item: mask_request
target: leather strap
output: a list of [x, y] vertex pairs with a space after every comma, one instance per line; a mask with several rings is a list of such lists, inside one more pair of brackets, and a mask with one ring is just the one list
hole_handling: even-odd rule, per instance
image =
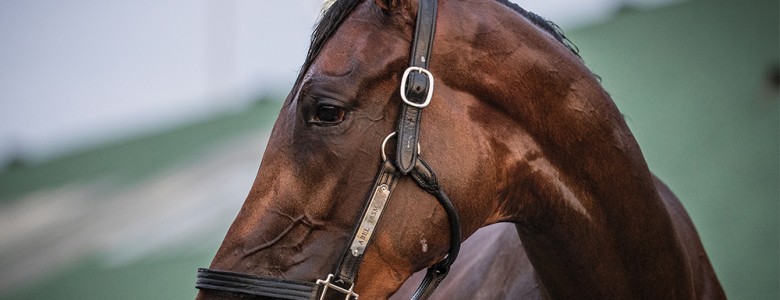
[[[429, 268], [424, 279], [411, 299], [416, 300], [427, 299], [447, 275], [452, 264], [459, 254], [461, 235], [460, 223], [457, 211], [450, 199], [440, 187], [435, 173], [432, 169], [423, 159], [418, 157], [415, 165], [410, 175], [421, 188], [434, 196], [446, 212], [450, 227], [450, 245], [448, 255], [441, 261]], [[338, 277], [333, 283], [345, 289], [352, 287], [357, 280], [357, 274], [363, 259], [363, 252], [355, 252], [355, 241], [359, 240], [361, 234], [367, 231], [365, 223], [367, 218], [374, 215], [373, 226], [378, 224], [383, 209], [390, 197], [401, 174], [390, 160], [385, 160], [374, 183], [369, 200], [363, 210], [362, 220], [353, 232], [352, 242], [346, 251], [338, 267]], [[362, 247], [366, 248], [373, 232], [373, 227]], [[380, 198], [377, 198], [383, 186], [389, 189]], [[379, 203], [375, 203], [375, 199], [380, 199]]]
[[418, 288], [409, 300], [421, 300], [428, 299], [443, 280], [447, 276], [447, 272], [441, 273], [432, 267], [427, 270], [426, 275]]
[[[397, 127], [398, 137], [396, 163], [401, 173], [405, 175], [409, 174], [415, 166], [418, 155], [419, 127], [422, 109], [409, 105], [402, 105]], [[434, 38], [437, 7], [437, 0], [420, 0], [416, 22], [416, 26], [410, 61], [410, 67], [419, 67], [427, 69], [430, 62], [430, 56]], [[432, 84], [429, 77], [420, 72], [411, 72], [406, 83], [406, 90], [401, 90], [411, 102], [418, 103], [424, 102]]]
[[435, 174], [428, 164], [420, 158], [417, 162], [413, 171], [412, 176], [421, 188], [434, 195], [447, 214], [450, 227], [450, 245], [449, 252], [444, 259], [431, 267], [427, 269], [426, 275], [421, 284], [411, 298], [412, 300], [427, 299], [444, 279], [447, 275], [452, 264], [458, 256], [460, 247], [461, 237], [461, 228], [457, 211], [450, 199], [440, 187]]
[[212, 270], [204, 268], [199, 268], [195, 288], [202, 289], [207, 289], [234, 293], [238, 293], [257, 296], [272, 297], [276, 299], [295, 300], [311, 300], [316, 299], [321, 287], [313, 282], [308, 282], [294, 281], [270, 278], [263, 278], [251, 275], [224, 271]]
[[400, 176], [394, 164], [389, 160], [385, 160], [376, 178], [368, 200], [361, 213], [362, 219], [353, 231], [352, 238], [334, 274], [338, 275], [336, 282], [344, 285], [344, 287], [354, 284], [357, 279], [357, 275], [364, 256], [363, 250], [367, 247], [373, 235], [373, 231], [381, 218], [382, 212], [387, 202], [390, 198]]

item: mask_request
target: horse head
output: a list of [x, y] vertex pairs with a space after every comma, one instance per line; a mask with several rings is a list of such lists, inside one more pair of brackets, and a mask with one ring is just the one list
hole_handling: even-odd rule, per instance
[[[553, 25], [503, 0], [443, 1], [433, 7], [435, 30], [429, 30], [430, 39], [417, 40], [428, 28], [418, 20], [432, 9], [412, 0], [338, 0], [327, 10], [315, 30], [308, 55], [297, 80], [280, 111], [253, 187], [208, 270], [203, 270], [200, 298], [231, 297], [255, 288], [255, 295], [294, 299], [292, 290], [311, 297], [307, 288], [338, 290], [341, 298], [359, 295], [366, 299], [382, 299], [390, 297], [412, 273], [453, 257], [454, 246], [483, 226], [499, 222], [515, 222], [531, 260], [552, 297], [633, 298], [685, 298], [692, 289], [688, 263], [637, 144], [608, 95]], [[410, 61], [423, 64], [427, 67], [409, 69]], [[380, 220], [374, 201], [382, 202]], [[430, 92], [432, 96], [426, 107], [420, 107]], [[345, 267], [356, 274], [340, 276]]]

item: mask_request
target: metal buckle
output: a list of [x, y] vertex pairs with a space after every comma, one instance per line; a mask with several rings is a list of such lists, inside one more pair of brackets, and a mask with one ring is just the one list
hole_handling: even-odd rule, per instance
[[[393, 137], [398, 133], [394, 131], [395, 132], [390, 133], [383, 141], [381, 147], [381, 153], [382, 161], [388, 160], [387, 159], [387, 158], [385, 150], [386, 144], [389, 140], [389, 139]], [[421, 149], [419, 142], [417, 144], [417, 154], [420, 155], [421, 153]]]
[[350, 300], [350, 297], [354, 297], [355, 300], [359, 298], [358, 294], [354, 293], [353, 288], [354, 290], [354, 283], [351, 284], [348, 290], [334, 284], [330, 281], [334, 278], [334, 274], [329, 274], [325, 281], [318, 279], [315, 283], [324, 287], [320, 295], [319, 300], [324, 300], [327, 292], [329, 288], [331, 288], [342, 293], [346, 294], [345, 300]]
[[[408, 105], [418, 108], [424, 108], [429, 105], [432, 98], [434, 86], [434, 78], [431, 72], [423, 68], [419, 67], [408, 67], [405, 71], [402, 77], [401, 82], [400, 92], [402, 100]], [[406, 89], [408, 77], [412, 71], [417, 71], [424, 74], [429, 77], [429, 87], [425, 102], [421, 103], [422, 104], [412, 102], [407, 98], [406, 93]]]

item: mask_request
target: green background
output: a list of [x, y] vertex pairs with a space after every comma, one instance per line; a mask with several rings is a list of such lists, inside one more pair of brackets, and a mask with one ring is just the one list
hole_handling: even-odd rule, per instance
[[[684, 203], [695, 223], [724, 288], [731, 299], [780, 299], [779, 259], [780, 137], [778, 94], [766, 82], [766, 73], [778, 62], [780, 27], [778, 2], [766, 0], [731, 1], [721, 0], [697, 0], [649, 11], [625, 10], [608, 22], [570, 31], [566, 34], [578, 46], [587, 65], [603, 79], [603, 84], [626, 117], [653, 171], [668, 184]], [[270, 129], [279, 107], [279, 102], [262, 101], [245, 111], [222, 115], [204, 122], [63, 157], [41, 164], [15, 166], [0, 174], [0, 199], [7, 204], [37, 190], [55, 187], [74, 182], [91, 182], [109, 176], [128, 186], [171, 167], [194, 163], [215, 145], [243, 135], [264, 134]], [[193, 286], [196, 268], [208, 265], [218, 243], [204, 247], [162, 252], [129, 264], [108, 265], [97, 256], [79, 260], [60, 270], [53, 270], [44, 278], [5, 292], [1, 299], [191, 299], [195, 293]]]

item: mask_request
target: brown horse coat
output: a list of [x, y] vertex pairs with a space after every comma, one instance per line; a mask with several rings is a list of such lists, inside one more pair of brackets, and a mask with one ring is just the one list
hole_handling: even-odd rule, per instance
[[[424, 111], [420, 132], [423, 157], [437, 173], [439, 182], [458, 210], [464, 239], [486, 225], [504, 222], [514, 223], [524, 247], [493, 248], [489, 251], [515, 251], [500, 256], [522, 259], [525, 255], [533, 265], [533, 273], [521, 265], [518, 288], [535, 296], [532, 274], [544, 285], [544, 294], [554, 299], [687, 299], [723, 296], [693, 227], [676, 198], [652, 176], [637, 143], [611, 99], [595, 77], [566, 45], [554, 27], [502, 0], [440, 0], [429, 70], [437, 77], [432, 103]], [[212, 269], [309, 282], [321, 279], [333, 272], [346, 246], [379, 167], [379, 144], [394, 128], [398, 117], [400, 77], [408, 63], [417, 5], [415, 0], [337, 0], [316, 29], [308, 58], [297, 81], [280, 112], [253, 187], [211, 265]], [[365, 299], [389, 298], [415, 272], [432, 265], [448, 252], [450, 231], [447, 217], [438, 202], [405, 176], [399, 182], [368, 247], [354, 289]], [[473, 274], [491, 278], [482, 271], [452, 278], [470, 278], [465, 284], [480, 292], [496, 281], [474, 281]], [[201, 290], [200, 299], [236, 296]], [[484, 262], [501, 265], [502, 260]]]
[[[459, 260], [453, 266], [447, 279], [443, 281], [430, 299], [434, 300], [479, 299], [490, 300], [507, 299], [544, 299], [544, 289], [537, 277], [532, 265], [525, 252], [514, 225], [509, 223], [499, 223], [481, 229], [463, 243]], [[690, 267], [693, 271], [696, 299], [725, 299], [725, 295], [712, 268], [693, 224], [678, 198], [659, 179], [655, 178], [655, 184], [674, 222], [677, 233], [681, 235], [688, 256], [693, 258]], [[407, 281], [391, 299], [409, 299], [424, 276], [424, 272], [417, 272]]]

